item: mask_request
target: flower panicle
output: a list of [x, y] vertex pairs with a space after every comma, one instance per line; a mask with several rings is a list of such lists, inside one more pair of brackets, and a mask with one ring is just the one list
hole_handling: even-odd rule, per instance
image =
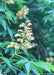
[[12, 42], [6, 47], [9, 48], [14, 47], [15, 49], [19, 49], [21, 47], [19, 46], [18, 45], [16, 42]]
[[8, 0], [6, 1], [5, 2], [5, 3], [10, 4], [14, 4], [14, 1], [12, 0]]
[[[19, 34], [15, 34], [16, 39], [17, 37], [17, 42], [18, 42], [22, 43], [22, 47], [26, 49], [31, 48], [32, 47], [30, 43], [30, 41], [34, 40], [33, 33], [32, 32], [32, 28], [29, 27], [32, 25], [32, 24], [30, 20], [26, 20], [28, 21], [24, 21], [26, 22], [19, 25], [20, 29], [18, 29], [18, 32], [20, 32], [20, 34], [18, 33]], [[23, 28], [23, 29], [22, 30], [22, 28]]]
[[[20, 29], [16, 30], [19, 32], [16, 34], [15, 35], [16, 40], [17, 38], [17, 43], [15, 42], [11, 42], [10, 45], [7, 46], [7, 48], [14, 47], [15, 49], [19, 49], [21, 46], [23, 49], [27, 49], [32, 48], [32, 46], [30, 42], [33, 40], [34, 40], [33, 33], [32, 32], [32, 28], [29, 27], [32, 25], [32, 24], [30, 20], [26, 20], [28, 21], [24, 21], [26, 22], [19, 25]], [[18, 47], [18, 42], [20, 45]]]
[[29, 11], [29, 7], [28, 9], [25, 5], [21, 10], [16, 13], [16, 17], [19, 19], [21, 19], [25, 18]]

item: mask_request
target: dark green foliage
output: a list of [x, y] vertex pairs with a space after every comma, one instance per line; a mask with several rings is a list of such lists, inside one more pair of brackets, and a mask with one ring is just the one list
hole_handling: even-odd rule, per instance
[[[40, 75], [44, 73], [49, 73], [50, 75], [51, 71], [53, 74], [54, 70], [54, 66], [49, 63], [45, 62], [42, 61], [46, 61], [46, 58], [52, 56], [54, 57], [54, 32], [53, 28], [54, 30], [54, 4], [53, 2], [54, 0], [50, 1], [52, 0], [45, 1], [47, 0], [13, 0], [15, 4], [7, 4], [3, 1], [5, 0], [1, 0], [0, 3], [0, 70], [2, 70], [2, 74], [3, 73], [7, 75], [31, 75], [35, 74], [36, 75]], [[33, 25], [32, 26], [33, 32], [35, 39], [35, 40], [30, 43], [33, 44], [34, 42], [34, 46], [31, 50], [30, 48], [29, 51], [23, 49], [19, 51], [18, 55], [15, 54], [15, 49], [13, 48], [9, 48], [9, 50], [6, 46], [10, 44], [11, 41], [15, 41], [16, 42], [14, 35], [16, 32], [17, 34], [18, 25], [22, 23], [20, 22], [23, 22], [29, 18], [30, 19]], [[29, 9], [29, 13], [25, 19], [24, 17], [22, 21], [22, 18], [21, 20], [16, 18], [16, 13], [23, 8], [24, 5], [27, 5], [28, 6], [30, 10]], [[30, 54], [31, 53], [33, 54]], [[54, 62], [53, 63], [54, 65]]]
[[[31, 50], [35, 53], [33, 53], [38, 59], [42, 59], [45, 60], [47, 56], [48, 57], [51, 55], [48, 53], [52, 52], [52, 54], [51, 56], [53, 56], [53, 52], [52, 51], [54, 50], [54, 42], [53, 44], [54, 38], [53, 40], [54, 34], [54, 29], [53, 31], [54, 27], [54, 15], [53, 17], [54, 13], [54, 0], [50, 1], [52, 0], [26, 0], [29, 2], [26, 3], [27, 5], [30, 9], [29, 16], [32, 21], [33, 24], [32, 29], [33, 27], [33, 32], [35, 37], [35, 41], [36, 47], [33, 49]], [[50, 50], [47, 50], [48, 49]]]

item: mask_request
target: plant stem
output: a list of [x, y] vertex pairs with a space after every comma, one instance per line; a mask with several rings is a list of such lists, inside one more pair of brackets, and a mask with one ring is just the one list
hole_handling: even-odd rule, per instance
[[12, 65], [12, 67], [13, 67], [19, 71], [22, 72], [21, 70]]
[[11, 60], [16, 54], [13, 55], [13, 56], [8, 59]]
[[18, 54], [15, 55], [24, 59], [27, 60], [27, 59], [20, 55], [16, 55]]

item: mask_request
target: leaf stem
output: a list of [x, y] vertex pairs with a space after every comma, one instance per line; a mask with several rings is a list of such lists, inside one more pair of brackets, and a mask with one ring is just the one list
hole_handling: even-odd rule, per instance
[[13, 55], [13, 56], [8, 59], [11, 60], [16, 54]]
[[13, 67], [19, 71], [22, 72], [21, 70], [12, 65], [12, 67]]
[[27, 59], [20, 55], [16, 55], [18, 54], [15, 55], [24, 59], [27, 60]]

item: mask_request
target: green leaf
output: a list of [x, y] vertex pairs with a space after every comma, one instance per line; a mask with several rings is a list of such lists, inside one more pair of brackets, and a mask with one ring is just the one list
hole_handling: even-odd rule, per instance
[[50, 70], [48, 66], [42, 63], [36, 62], [37, 65], [42, 68], [49, 72], [50, 72]]
[[2, 18], [0, 18], [0, 23], [6, 32], [7, 26], [6, 28], [7, 24], [6, 21]]
[[27, 75], [23, 72], [21, 72], [17, 75]]
[[27, 50], [22, 49], [27, 56], [29, 57], [29, 55], [27, 51]]
[[22, 60], [20, 60], [17, 62], [15, 63], [18, 64], [28, 62], [28, 60], [20, 59]]
[[2, 70], [5, 66], [4, 65], [0, 65], [0, 70]]
[[3, 7], [0, 6], [0, 11], [5, 11]]
[[3, 46], [3, 43], [0, 42], [0, 46]]
[[11, 29], [8, 27], [7, 28], [8, 32], [11, 38], [13, 38], [13, 34]]
[[23, 65], [22, 62], [21, 64], [17, 64], [17, 67], [21, 69], [22, 69]]
[[45, 62], [39, 62], [46, 65], [52, 70], [50, 71], [53, 71], [54, 73], [54, 66], [49, 63]]
[[10, 50], [7, 48], [5, 48], [5, 54], [9, 52]]
[[5, 30], [8, 28], [6, 27], [7, 25], [6, 21], [2, 19], [2, 26], [4, 27], [4, 31]]
[[13, 72], [17, 75], [16, 72], [17, 74], [15, 67], [14, 69], [10, 63], [9, 59], [8, 59], [4, 57], [0, 57], [0, 59], [1, 59], [11, 68]]
[[11, 43], [8, 41], [7, 41], [3, 43], [4, 45], [4, 47], [8, 45], [9, 44]]
[[37, 69], [36, 70], [33, 66], [32, 68], [32, 72], [33, 71], [35, 75], [40, 75], [40, 74]]
[[33, 62], [31, 62], [34, 68], [36, 69], [41, 73], [43, 73], [43, 71], [42, 67], [40, 67], [36, 64]]
[[10, 72], [11, 71], [9, 67], [10, 66], [6, 66], [4, 71], [5, 73], [5, 74]]
[[29, 61], [27, 60], [22, 59], [20, 60], [17, 62], [16, 61], [17, 66], [21, 69], [24, 63], [25, 65], [25, 63]]
[[18, 5], [21, 9], [23, 7], [23, 3], [27, 2], [23, 0], [14, 0], [15, 3], [18, 4]]
[[25, 66], [27, 73], [27, 75], [29, 75], [29, 74], [31, 70], [31, 63], [29, 62], [30, 63], [26, 63]]
[[42, 63], [37, 62], [33, 62], [31, 63], [35, 66], [34, 67], [36, 66], [36, 70], [37, 68], [40, 72], [40, 68], [42, 70], [43, 69], [49, 72], [50, 72], [50, 68], [46, 65]]

